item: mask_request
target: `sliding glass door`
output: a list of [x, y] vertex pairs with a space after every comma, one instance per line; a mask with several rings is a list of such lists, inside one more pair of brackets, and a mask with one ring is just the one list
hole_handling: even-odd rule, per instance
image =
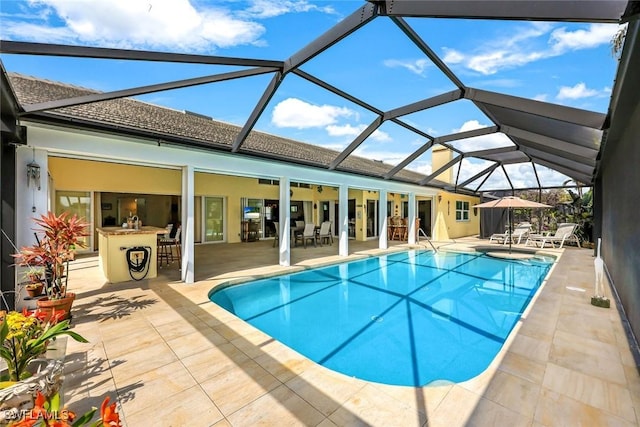
[[203, 217], [205, 219], [204, 224], [204, 233], [203, 242], [220, 242], [226, 240], [225, 231], [225, 218], [224, 197], [204, 197], [203, 210], [204, 210]]

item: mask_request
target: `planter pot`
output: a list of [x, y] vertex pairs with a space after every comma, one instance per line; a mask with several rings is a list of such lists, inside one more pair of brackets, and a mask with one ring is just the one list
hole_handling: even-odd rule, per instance
[[55, 360], [38, 359], [30, 362], [28, 369], [34, 373], [33, 376], [0, 390], [0, 424], [4, 424], [12, 420], [19, 420], [23, 411], [33, 408], [35, 396], [39, 390], [47, 398], [52, 396], [59, 391], [63, 378], [62, 376], [64, 367], [63, 361]]
[[45, 320], [48, 321], [52, 316], [54, 311], [57, 312], [64, 310], [65, 314], [61, 320], [68, 319], [71, 317], [70, 315], [72, 304], [75, 298], [75, 293], [67, 292], [66, 297], [64, 298], [54, 300], [50, 300], [47, 297], [39, 299], [36, 303], [38, 308], [41, 312], [46, 313]]
[[30, 298], [34, 298], [39, 296], [42, 295], [43, 287], [43, 283], [38, 283], [40, 284], [30, 284], [26, 286], [26, 290]]

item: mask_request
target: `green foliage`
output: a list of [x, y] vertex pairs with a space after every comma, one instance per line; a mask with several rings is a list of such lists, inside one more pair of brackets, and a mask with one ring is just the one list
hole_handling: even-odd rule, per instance
[[46, 350], [48, 341], [62, 335], [68, 335], [77, 341], [87, 343], [87, 340], [75, 332], [69, 330], [70, 326], [68, 319], [59, 323], [44, 322], [39, 312], [25, 312], [21, 313], [12, 311], [7, 313], [0, 327], [0, 355], [5, 361], [8, 368], [10, 381], [18, 381], [24, 379], [31, 374], [26, 370], [29, 362], [43, 354]]

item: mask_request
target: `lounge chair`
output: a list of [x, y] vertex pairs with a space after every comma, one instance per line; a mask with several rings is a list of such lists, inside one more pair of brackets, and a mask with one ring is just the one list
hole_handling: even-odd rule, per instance
[[524, 237], [528, 236], [531, 229], [531, 224], [527, 222], [522, 222], [516, 226], [512, 234], [507, 231], [506, 233], [499, 233], [493, 234], [490, 238], [490, 242], [495, 239], [498, 243], [506, 244], [510, 241], [515, 244], [520, 244], [523, 238]]
[[555, 247], [555, 242], [559, 243], [559, 248], [562, 248], [565, 241], [575, 240], [579, 248], [580, 246], [579, 240], [575, 234], [574, 235], [577, 224], [573, 223], [560, 223], [554, 235], [530, 234], [526, 243], [528, 246], [531, 242], [536, 247], [539, 243], [541, 248], [544, 248], [545, 244], [550, 243], [554, 249]]
[[305, 224], [304, 229], [302, 233], [296, 233], [295, 238], [295, 243], [296, 247], [299, 240], [303, 243], [305, 250], [306, 248], [306, 244], [308, 240], [312, 240], [316, 247], [316, 237], [315, 224], [311, 223]]

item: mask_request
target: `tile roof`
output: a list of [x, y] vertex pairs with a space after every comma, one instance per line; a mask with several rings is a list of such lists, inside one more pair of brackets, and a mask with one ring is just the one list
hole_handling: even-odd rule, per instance
[[[146, 133], [150, 138], [157, 138], [229, 152], [241, 127], [186, 112], [159, 106], [129, 98], [119, 98], [111, 100], [47, 110], [46, 116], [80, 120], [90, 125], [107, 128], [119, 128], [123, 134], [126, 130]], [[245, 154], [267, 157], [327, 168], [332, 161], [338, 156], [339, 152], [321, 147], [252, 130], [239, 151]], [[94, 90], [8, 72], [9, 79], [19, 101], [23, 105], [70, 98], [100, 92]], [[394, 167], [389, 164], [352, 155], [339, 165], [338, 170], [364, 175], [381, 177]], [[424, 179], [425, 175], [402, 169], [393, 180], [416, 183]], [[444, 186], [444, 183], [436, 182], [436, 185]]]

